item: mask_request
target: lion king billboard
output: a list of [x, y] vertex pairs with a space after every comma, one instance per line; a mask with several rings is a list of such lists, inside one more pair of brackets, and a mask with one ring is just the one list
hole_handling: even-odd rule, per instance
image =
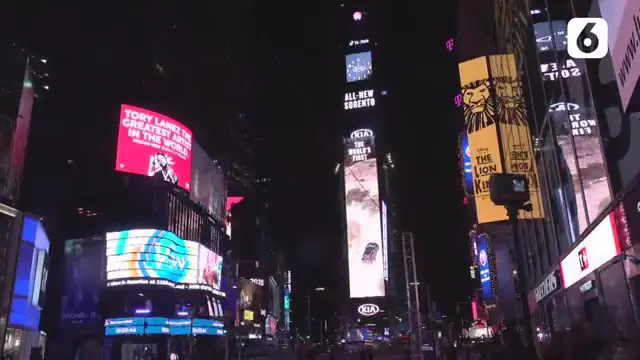
[[507, 214], [504, 207], [494, 205], [490, 198], [489, 189], [489, 179], [492, 173], [509, 173], [525, 175], [529, 178], [532, 212], [521, 211], [519, 217], [523, 219], [544, 218], [537, 170], [531, 140], [520, 79], [517, 72], [513, 55], [495, 55], [476, 58], [459, 64], [459, 69], [463, 100], [465, 125], [469, 144], [469, 152], [478, 224], [507, 220]]

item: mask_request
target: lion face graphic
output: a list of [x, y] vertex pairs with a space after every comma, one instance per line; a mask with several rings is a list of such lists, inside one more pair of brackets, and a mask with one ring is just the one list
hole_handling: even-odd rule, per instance
[[468, 133], [475, 132], [495, 123], [495, 116], [493, 103], [491, 99], [490, 86], [489, 80], [480, 80], [469, 83], [462, 87], [462, 92], [464, 108], [465, 125]]
[[501, 122], [506, 124], [520, 126], [527, 126], [527, 121], [525, 105], [522, 93], [522, 89], [520, 81], [516, 78], [503, 77], [495, 79], [495, 88], [497, 103], [497, 113]]

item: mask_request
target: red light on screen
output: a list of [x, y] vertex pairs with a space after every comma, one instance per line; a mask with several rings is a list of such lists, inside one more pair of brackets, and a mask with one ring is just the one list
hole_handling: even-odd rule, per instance
[[362, 19], [363, 15], [363, 13], [359, 11], [355, 11], [353, 14], [353, 17], [354, 21], [360, 21]]

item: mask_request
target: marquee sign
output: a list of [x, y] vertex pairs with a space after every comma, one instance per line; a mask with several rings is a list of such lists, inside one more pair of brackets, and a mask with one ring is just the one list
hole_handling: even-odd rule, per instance
[[362, 304], [357, 309], [358, 313], [364, 316], [371, 316], [375, 315], [380, 312], [380, 309], [378, 305], [374, 304]]

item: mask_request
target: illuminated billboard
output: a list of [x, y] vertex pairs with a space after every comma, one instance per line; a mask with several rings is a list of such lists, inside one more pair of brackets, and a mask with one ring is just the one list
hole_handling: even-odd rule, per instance
[[563, 288], [568, 288], [596, 270], [621, 252], [615, 216], [614, 211], [603, 219], [566, 257], [561, 261], [560, 266], [563, 284]]
[[473, 187], [473, 180], [471, 160], [471, 154], [469, 145], [468, 136], [466, 132], [465, 132], [460, 135], [460, 143], [462, 158], [462, 168], [464, 176], [464, 184], [465, 194], [468, 196], [474, 196]]
[[169, 231], [150, 229], [137, 229], [107, 233], [106, 252], [106, 272], [107, 286], [138, 285], [162, 285], [185, 289], [194, 289], [207, 290], [219, 295], [225, 296], [220, 290], [222, 263], [222, 257], [196, 242], [182, 239]]
[[226, 204], [226, 232], [229, 237], [231, 237], [231, 231], [232, 225], [231, 213], [234, 206], [244, 200], [244, 197], [238, 196], [229, 196], [231, 197], [227, 197]]
[[344, 110], [348, 110], [364, 108], [373, 107], [375, 106], [376, 102], [373, 89], [367, 89], [369, 90], [364, 90], [349, 92], [345, 93], [344, 100]]
[[382, 242], [383, 264], [383, 269], [384, 279], [388, 282], [388, 216], [386, 203], [383, 201], [381, 201], [382, 230]]
[[31, 330], [40, 330], [40, 319], [42, 310], [45, 305], [47, 284], [49, 269], [49, 252], [50, 242], [46, 231], [42, 223], [36, 218], [25, 215], [23, 222], [17, 260], [8, 325]]
[[[62, 292], [62, 306], [61, 325], [65, 330], [95, 326], [99, 324], [99, 305], [100, 295], [104, 282], [103, 260], [105, 252], [105, 240], [101, 237], [94, 238], [74, 239], [66, 240], [64, 244], [64, 286]], [[100, 266], [100, 270], [95, 269]]]
[[204, 149], [195, 141], [192, 150], [192, 179], [191, 190], [189, 195], [191, 200], [204, 206], [215, 219], [222, 222], [225, 221], [224, 215], [226, 211], [225, 205], [227, 194], [226, 185], [223, 171], [219, 164], [210, 158]]
[[372, 75], [373, 71], [372, 62], [372, 55], [370, 50], [365, 52], [361, 52], [352, 54], [345, 55], [346, 69], [346, 82], [348, 83], [360, 81], [369, 79]]
[[138, 335], [198, 335], [221, 336], [226, 333], [223, 322], [217, 320], [196, 318], [173, 318], [175, 319], [160, 317], [133, 317], [129, 318], [113, 318], [105, 319], [104, 325], [105, 329], [105, 336]]
[[489, 189], [489, 177], [495, 173], [507, 173], [524, 175], [528, 177], [532, 212], [520, 211], [519, 217], [523, 219], [539, 219], [544, 217], [536, 163], [533, 150], [520, 79], [516, 70], [514, 55], [510, 54], [476, 58], [459, 64], [459, 71], [463, 97], [465, 128], [468, 138], [469, 154], [464, 154], [470, 158], [477, 217], [480, 224], [507, 220], [506, 208], [494, 204], [490, 198]]
[[349, 274], [350, 298], [378, 297], [385, 295], [383, 250], [378, 175], [373, 131], [366, 129], [361, 129], [353, 132], [349, 138], [345, 140], [344, 179], [348, 250]]
[[491, 249], [490, 248], [489, 239], [487, 234], [479, 234], [481, 235], [476, 235], [474, 240], [477, 248], [477, 262], [479, 270], [480, 281], [483, 295], [483, 300], [488, 301], [493, 300], [494, 296], [493, 287], [493, 281], [497, 280], [492, 278], [491, 266], [492, 268], [490, 253]]
[[187, 190], [191, 189], [192, 165], [192, 132], [179, 122], [161, 114], [148, 110], [129, 105], [122, 105], [121, 109], [116, 160], [116, 170], [124, 172], [155, 177], [179, 186]]

